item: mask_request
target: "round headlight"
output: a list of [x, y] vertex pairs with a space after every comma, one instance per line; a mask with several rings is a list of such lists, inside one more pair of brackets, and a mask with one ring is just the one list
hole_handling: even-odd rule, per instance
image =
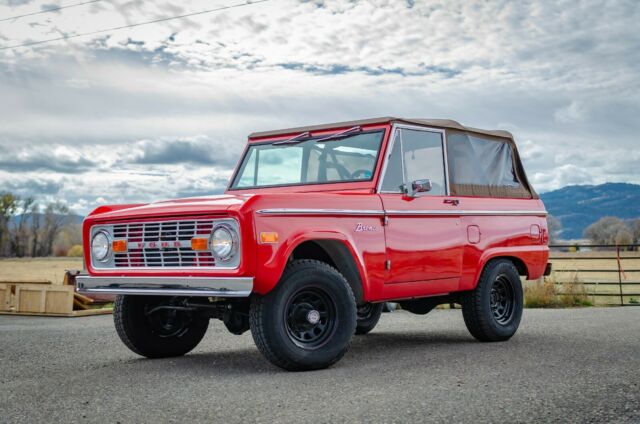
[[234, 234], [231, 229], [226, 226], [220, 225], [213, 232], [211, 238], [211, 248], [214, 254], [218, 259], [227, 260], [233, 255], [235, 248], [235, 239]]
[[109, 238], [106, 232], [100, 231], [94, 235], [91, 244], [91, 251], [94, 259], [102, 262], [106, 260], [110, 252], [110, 243]]

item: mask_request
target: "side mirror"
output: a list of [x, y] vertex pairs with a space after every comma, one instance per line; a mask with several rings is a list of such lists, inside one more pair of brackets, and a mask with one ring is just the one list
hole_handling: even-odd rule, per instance
[[431, 191], [432, 187], [432, 183], [430, 179], [423, 179], [419, 180], [415, 180], [408, 184], [404, 184], [402, 187], [405, 194], [410, 197], [416, 197], [417, 194], [426, 192]]

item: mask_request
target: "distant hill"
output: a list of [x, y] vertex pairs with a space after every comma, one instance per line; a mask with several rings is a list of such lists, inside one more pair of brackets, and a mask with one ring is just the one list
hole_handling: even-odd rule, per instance
[[562, 232], [559, 238], [566, 239], [575, 239], [582, 238], [584, 229], [604, 216], [613, 216], [623, 219], [632, 219], [640, 217], [640, 185], [623, 183], [607, 183], [599, 185], [585, 185], [569, 186], [553, 191], [544, 193], [540, 195], [549, 213], [559, 219], [562, 224]]

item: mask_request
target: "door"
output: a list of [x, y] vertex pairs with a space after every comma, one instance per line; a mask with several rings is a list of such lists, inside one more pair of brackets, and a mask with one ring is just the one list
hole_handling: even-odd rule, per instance
[[[398, 125], [394, 127], [394, 137], [379, 189], [386, 217], [385, 233], [388, 276], [386, 284], [405, 286], [396, 294], [413, 296], [444, 293], [455, 290], [460, 278], [464, 242], [457, 202], [448, 196], [448, 187], [444, 132], [440, 130]], [[406, 190], [412, 182], [429, 179], [430, 185], [424, 181], [420, 190], [429, 190], [415, 193]]]

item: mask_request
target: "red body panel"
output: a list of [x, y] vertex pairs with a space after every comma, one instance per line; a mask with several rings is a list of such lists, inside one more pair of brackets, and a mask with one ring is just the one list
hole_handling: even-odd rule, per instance
[[[485, 262], [498, 256], [515, 257], [530, 279], [538, 278], [543, 274], [548, 258], [546, 218], [542, 202], [536, 199], [509, 199], [433, 196], [410, 198], [400, 194], [377, 194], [376, 188], [389, 140], [390, 125], [374, 125], [364, 129], [386, 129], [382, 148], [372, 181], [228, 191], [224, 195], [137, 205], [100, 207], [85, 219], [83, 227], [85, 260], [89, 274], [116, 276], [136, 275], [153, 276], [253, 276], [255, 293], [266, 294], [278, 283], [288, 259], [295, 248], [305, 241], [330, 239], [344, 244], [354, 259], [362, 283], [364, 301], [378, 301], [437, 295], [474, 288]], [[231, 217], [237, 220], [241, 229], [241, 259], [238, 269], [220, 269], [210, 268], [182, 270], [148, 269], [120, 271], [116, 269], [96, 270], [91, 267], [89, 239], [91, 225], [99, 223], [133, 222], [195, 217]], [[262, 244], [258, 242], [260, 232], [278, 232], [278, 243]], [[302, 214], [265, 213], [260, 211], [289, 210], [318, 210], [323, 212]], [[500, 211], [531, 211], [527, 214], [502, 216]], [[458, 204], [444, 203], [447, 199], [458, 200]], [[313, 135], [334, 132], [330, 130]]]

